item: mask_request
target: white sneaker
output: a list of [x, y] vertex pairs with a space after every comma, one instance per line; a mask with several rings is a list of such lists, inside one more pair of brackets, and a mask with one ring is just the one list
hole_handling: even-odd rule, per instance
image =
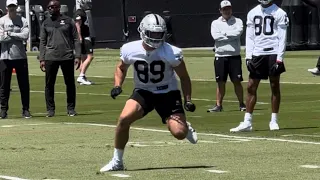
[[101, 173], [111, 171], [119, 171], [124, 170], [123, 162], [112, 159], [109, 163], [100, 169], [100, 171]]
[[314, 75], [320, 75], [320, 72], [318, 68], [311, 68], [313, 69], [308, 69], [308, 72], [310, 72]]
[[187, 121], [188, 130], [188, 134], [187, 134], [186, 138], [190, 143], [195, 144], [197, 143], [198, 139], [196, 130], [192, 127], [190, 122]]
[[230, 129], [230, 132], [241, 132], [252, 131], [252, 127], [251, 123], [247, 122], [241, 122], [238, 127]]
[[269, 127], [271, 131], [275, 131], [280, 129], [278, 123], [276, 122], [270, 122], [269, 125]]
[[92, 85], [93, 83], [91, 81], [87, 80], [86, 76], [80, 76], [77, 78], [77, 82], [81, 84], [79, 85]]

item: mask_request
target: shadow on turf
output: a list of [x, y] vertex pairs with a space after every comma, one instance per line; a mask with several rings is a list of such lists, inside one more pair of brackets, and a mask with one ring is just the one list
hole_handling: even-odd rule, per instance
[[[283, 130], [293, 130], [308, 129], [313, 129], [320, 128], [320, 127], [299, 127], [285, 128], [281, 128], [280, 126], [280, 131]], [[261, 130], [255, 130], [255, 132], [256, 132], [271, 131], [269, 130], [271, 129], [265, 129]]]
[[205, 166], [201, 165], [203, 166], [184, 166], [168, 167], [159, 167], [149, 168], [133, 169], [125, 170], [128, 171], [141, 171], [156, 170], [161, 170], [176, 169], [197, 169], [208, 168], [212, 168], [216, 166]]

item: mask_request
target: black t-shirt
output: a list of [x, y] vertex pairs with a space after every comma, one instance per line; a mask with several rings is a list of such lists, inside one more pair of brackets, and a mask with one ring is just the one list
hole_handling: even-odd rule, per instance
[[81, 28], [81, 32], [82, 38], [89, 37], [90, 37], [90, 31], [89, 26], [83, 23], [82, 22]]
[[75, 21], [80, 20], [82, 20], [82, 23], [80, 29], [81, 27], [81, 33], [83, 40], [86, 37], [90, 37], [90, 33], [89, 26], [88, 27], [86, 20], [87, 22], [87, 16], [84, 10], [80, 9], [79, 9], [75, 11], [74, 18]]

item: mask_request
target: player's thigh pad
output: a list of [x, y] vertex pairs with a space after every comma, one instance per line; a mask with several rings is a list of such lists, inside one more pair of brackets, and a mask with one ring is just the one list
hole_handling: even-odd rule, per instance
[[228, 58], [226, 57], [215, 57], [214, 63], [215, 73], [216, 80], [217, 82], [222, 81], [227, 81], [228, 73], [229, 73]]
[[150, 112], [154, 109], [154, 94], [149, 91], [144, 90], [140, 89], [134, 89], [132, 94], [130, 98], [128, 99], [132, 99], [138, 102], [141, 106], [144, 112], [143, 116], [147, 115]]
[[239, 56], [232, 56], [228, 57], [229, 70], [229, 74], [231, 81], [243, 81], [242, 70], [242, 62], [240, 54]]
[[182, 101], [181, 94], [179, 90], [175, 90], [167, 93], [159, 94], [155, 94], [156, 99], [155, 104], [155, 108], [159, 115], [162, 119], [163, 124], [166, 124], [166, 121], [171, 115], [180, 113], [184, 114], [183, 104]]

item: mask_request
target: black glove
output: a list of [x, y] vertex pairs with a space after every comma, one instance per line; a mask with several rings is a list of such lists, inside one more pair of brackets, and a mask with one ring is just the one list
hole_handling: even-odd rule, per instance
[[249, 72], [254, 72], [255, 68], [253, 62], [252, 64], [252, 59], [246, 59], [246, 65]]
[[278, 59], [271, 68], [270, 71], [270, 75], [272, 75], [276, 76], [280, 74], [285, 71], [284, 65], [282, 61], [278, 61]]
[[114, 87], [111, 91], [111, 97], [114, 99], [119, 95], [122, 93], [122, 88], [119, 86]]
[[194, 112], [196, 109], [195, 103], [194, 105], [191, 101], [186, 101], [184, 105], [185, 110], [187, 111]]

